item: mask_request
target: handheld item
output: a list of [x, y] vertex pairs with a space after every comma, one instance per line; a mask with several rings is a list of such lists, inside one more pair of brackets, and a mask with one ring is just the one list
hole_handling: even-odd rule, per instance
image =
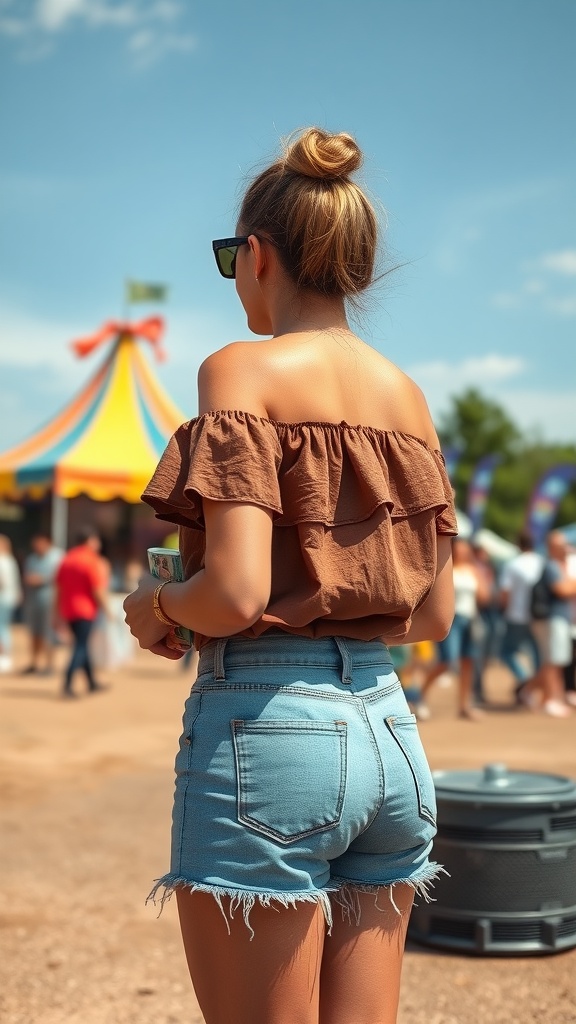
[[[181, 582], [185, 581], [181, 556], [179, 551], [171, 548], [152, 547], [147, 550], [150, 573], [157, 578], [165, 582], [172, 581]], [[176, 651], [185, 652], [193, 646], [193, 632], [185, 626], [175, 625], [166, 636], [166, 645]]]

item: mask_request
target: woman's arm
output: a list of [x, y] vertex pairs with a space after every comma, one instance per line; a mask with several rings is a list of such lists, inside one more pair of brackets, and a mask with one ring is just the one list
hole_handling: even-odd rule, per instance
[[[169, 582], [163, 587], [159, 597], [161, 609], [168, 618], [201, 634], [214, 637], [228, 636], [246, 630], [262, 615], [270, 599], [271, 579], [272, 511], [246, 502], [220, 501], [202, 498], [206, 538], [204, 568], [184, 583]], [[255, 407], [254, 395], [245, 394], [244, 380], [238, 364], [239, 347], [234, 345], [211, 356], [202, 366], [199, 375], [199, 412], [235, 406], [250, 409]], [[153, 612], [152, 597], [159, 580], [146, 575], [141, 581], [137, 591], [126, 599], [124, 606], [129, 627], [143, 648], [152, 648], [167, 635], [168, 628], [157, 619]]]
[[272, 513], [264, 508], [244, 503], [222, 502], [202, 499], [206, 531], [205, 568], [183, 584], [170, 583], [163, 587], [160, 597], [162, 609], [169, 618], [200, 633], [210, 636], [225, 636], [247, 629], [262, 615], [269, 602], [271, 586]]
[[[214, 501], [203, 499], [203, 507], [206, 530], [205, 568], [183, 583], [169, 582], [164, 585], [160, 594], [161, 609], [168, 618], [201, 634], [214, 637], [228, 636], [248, 628], [262, 615], [270, 599], [271, 574], [272, 513], [260, 507], [243, 503]], [[140, 582], [138, 590], [126, 598], [124, 606], [129, 627], [143, 648], [151, 648], [165, 637], [169, 629], [154, 615], [152, 597], [159, 581], [154, 577], [145, 576]]]
[[426, 599], [413, 615], [411, 625], [407, 635], [402, 639], [401, 644], [408, 644], [424, 640], [438, 641], [444, 639], [450, 630], [454, 616], [454, 591], [452, 561], [452, 537], [438, 536], [437, 547], [437, 573], [435, 581]]

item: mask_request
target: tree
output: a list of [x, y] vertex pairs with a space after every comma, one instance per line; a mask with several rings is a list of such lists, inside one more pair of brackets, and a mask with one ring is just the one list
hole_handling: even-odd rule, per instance
[[461, 395], [452, 397], [453, 407], [441, 417], [439, 424], [439, 432], [442, 443], [450, 444], [462, 449], [462, 457], [465, 462], [473, 466], [481, 458], [486, 455], [498, 454], [504, 457], [513, 456], [521, 438], [520, 432], [502, 407], [481, 395], [476, 389], [470, 388]]
[[[453, 482], [458, 505], [465, 510], [469, 483], [478, 461], [486, 455], [499, 455], [501, 460], [495, 473], [487, 507], [485, 525], [507, 539], [515, 540], [524, 523], [529, 499], [540, 476], [548, 469], [561, 462], [576, 462], [576, 446], [538, 443], [524, 437], [503, 408], [472, 387], [459, 396], [452, 396], [452, 407], [439, 418], [438, 431], [443, 446], [453, 446], [460, 451]], [[576, 489], [572, 488], [561, 503], [556, 519], [556, 526], [576, 521]]]

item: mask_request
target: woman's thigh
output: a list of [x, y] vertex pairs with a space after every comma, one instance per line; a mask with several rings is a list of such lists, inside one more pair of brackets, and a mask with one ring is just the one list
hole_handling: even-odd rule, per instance
[[394, 886], [392, 900], [390, 888], [379, 889], [377, 893], [357, 892], [359, 908], [358, 922], [351, 922], [348, 915], [339, 913], [339, 908], [335, 906], [332, 933], [325, 941], [320, 984], [320, 1024], [351, 1024], [357, 1020], [365, 1024], [396, 1024], [402, 963], [407, 927], [415, 891], [409, 885], [399, 884]]
[[299, 903], [293, 908], [253, 906], [251, 913], [252, 934], [247, 928], [240, 913], [231, 912], [230, 899], [225, 896], [222, 910], [209, 893], [178, 889], [177, 894], [179, 917], [187, 961], [192, 981], [206, 1024], [295, 1024], [318, 1024], [320, 991], [319, 984], [325, 932], [324, 916], [319, 904]]
[[252, 910], [253, 934], [249, 933], [240, 915], [230, 917], [229, 901], [222, 911], [208, 893], [177, 890], [179, 917], [187, 962], [195, 992], [206, 1024], [319, 1024], [349, 1024], [357, 1020], [365, 1024], [396, 1024], [402, 963], [407, 928], [414, 892], [410, 885], [395, 885], [393, 901], [388, 887], [372, 893], [358, 892], [359, 920], [353, 922], [335, 903], [332, 933], [326, 937], [324, 916], [318, 905], [300, 904], [292, 908], [273, 908], [256, 905]]

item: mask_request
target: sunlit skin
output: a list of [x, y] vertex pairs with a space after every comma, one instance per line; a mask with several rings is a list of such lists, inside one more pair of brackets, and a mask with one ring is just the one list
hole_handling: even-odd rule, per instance
[[[408, 884], [394, 888], [395, 911], [386, 892], [360, 893], [361, 925], [349, 924], [335, 906], [332, 936], [327, 937], [321, 908], [303, 902], [292, 908], [255, 906], [251, 912], [254, 941], [239, 914], [233, 919], [229, 936], [220, 910], [212, 896], [179, 888], [176, 894], [185, 949], [192, 980], [207, 1024], [386, 1024], [396, 1021], [403, 947], [413, 893]], [[421, 392], [395, 365], [361, 341], [349, 326], [343, 299], [298, 289], [283, 268], [276, 248], [266, 239], [249, 234], [249, 243], [238, 248], [235, 286], [251, 330], [263, 339], [233, 343], [210, 356], [201, 366], [198, 380], [199, 414], [214, 410], [239, 410], [283, 422], [315, 421], [371, 425], [379, 429], [409, 432], [438, 449], [438, 440]], [[204, 569], [185, 583], [168, 583], [161, 592], [162, 612], [175, 621], [210, 637], [226, 636], [246, 629], [264, 613], [271, 592], [272, 515], [267, 509], [243, 503], [204, 501], [206, 552]], [[414, 616], [406, 641], [444, 638], [454, 615], [450, 537], [438, 540], [438, 573], [430, 594]], [[142, 646], [168, 658], [179, 657], [165, 646], [166, 629], [152, 613], [152, 594], [159, 581], [147, 575], [125, 603], [127, 622]], [[238, 224], [238, 234], [248, 233]]]

